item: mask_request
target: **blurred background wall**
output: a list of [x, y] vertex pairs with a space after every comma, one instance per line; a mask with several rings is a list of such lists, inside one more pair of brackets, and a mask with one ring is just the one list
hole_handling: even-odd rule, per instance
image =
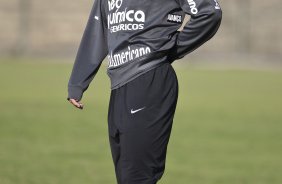
[[[20, 56], [43, 57], [58, 57], [69, 58], [73, 61], [93, 2], [93, 0], [82, 0], [78, 1], [58, 0], [0, 0], [0, 18], [1, 22], [0, 27], [1, 32], [0, 37], [0, 52], [1, 56]], [[281, 1], [277, 0], [260, 1], [254, 0], [241, 0], [225, 1], [221, 0], [220, 3], [224, 12], [222, 25], [217, 35], [207, 44], [189, 56], [193, 62], [206, 61], [225, 63], [250, 63], [274, 65], [281, 64], [282, 49], [281, 22], [282, 8]]]

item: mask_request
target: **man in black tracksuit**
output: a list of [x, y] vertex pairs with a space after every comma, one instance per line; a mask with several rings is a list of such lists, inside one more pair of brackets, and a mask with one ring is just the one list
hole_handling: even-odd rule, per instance
[[[80, 46], [68, 85], [68, 100], [75, 106], [82, 109], [83, 105], [80, 101], [84, 92], [88, 87], [98, 70], [104, 58], [108, 55], [108, 64], [107, 73], [111, 81], [111, 95], [109, 104], [108, 119], [109, 140], [118, 184], [156, 184], [163, 174], [165, 166], [166, 151], [171, 131], [178, 95], [178, 84], [175, 72], [171, 65], [172, 62], [183, 57], [197, 48], [210, 39], [218, 30], [221, 20], [222, 12], [217, 0], [99, 0], [95, 0]], [[183, 21], [185, 14], [189, 14], [191, 18], [182, 31], [178, 31]]]

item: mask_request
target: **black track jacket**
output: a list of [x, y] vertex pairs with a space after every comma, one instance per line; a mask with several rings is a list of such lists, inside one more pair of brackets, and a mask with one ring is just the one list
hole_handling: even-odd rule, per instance
[[[88, 87], [98, 70], [105, 57], [108, 56], [108, 64], [107, 73], [111, 81], [111, 89], [117, 88], [165, 62], [172, 62], [183, 57], [200, 46], [212, 37], [218, 29], [221, 21], [222, 13], [217, 0], [95, 0], [77, 55], [69, 81], [68, 86], [68, 99], [72, 98], [77, 100], [81, 100], [83, 93]], [[192, 17], [181, 32], [177, 31], [180, 27], [186, 13]]]

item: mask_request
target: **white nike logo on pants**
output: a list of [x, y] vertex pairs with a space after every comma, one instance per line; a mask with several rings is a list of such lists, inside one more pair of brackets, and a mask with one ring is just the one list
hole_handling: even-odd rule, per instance
[[146, 108], [144, 107], [142, 108], [140, 108], [135, 110], [131, 109], [131, 114], [137, 113], [138, 112]]

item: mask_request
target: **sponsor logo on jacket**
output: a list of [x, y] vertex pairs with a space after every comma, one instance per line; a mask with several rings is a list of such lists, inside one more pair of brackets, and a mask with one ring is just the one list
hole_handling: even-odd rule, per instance
[[108, 56], [109, 61], [108, 65], [109, 69], [111, 67], [116, 67], [123, 64], [136, 59], [144, 55], [151, 53], [151, 49], [148, 47], [141, 47], [133, 48], [129, 46], [128, 47], [126, 50], [116, 53], [113, 53], [112, 50]]
[[190, 7], [192, 15], [193, 14], [197, 14], [198, 12], [198, 10], [196, 6], [197, 6], [195, 1], [193, 0], [187, 0], [188, 3]]
[[167, 19], [169, 22], [182, 23], [182, 16], [180, 15], [172, 14], [168, 14], [168, 18]]
[[114, 33], [120, 31], [129, 31], [140, 30], [144, 29], [144, 25], [146, 17], [144, 11], [140, 10], [135, 10], [126, 8], [122, 10], [120, 10], [123, 3], [123, 0], [109, 0], [108, 3], [109, 12], [108, 17], [108, 29], [109, 27], [111, 33]]

